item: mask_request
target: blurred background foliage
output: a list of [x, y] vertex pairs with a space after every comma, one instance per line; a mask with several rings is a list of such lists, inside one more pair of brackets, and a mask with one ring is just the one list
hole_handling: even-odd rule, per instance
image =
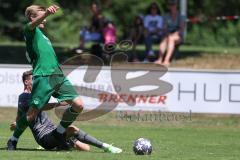
[[[0, 42], [24, 41], [21, 30], [26, 21], [24, 15], [25, 8], [32, 4], [41, 4], [45, 6], [48, 6], [52, 4], [59, 4], [62, 10], [57, 14], [48, 18], [47, 33], [53, 42], [70, 43], [78, 45], [79, 39], [79, 31], [84, 26], [88, 26], [91, 15], [90, 8], [91, 0], [0, 0]], [[188, 0], [188, 16], [195, 17], [201, 17], [202, 22], [196, 24], [188, 23], [187, 32], [186, 43], [202, 46], [224, 46], [235, 47], [240, 44], [240, 20], [226, 21], [208, 21], [206, 18], [227, 15], [239, 15], [240, 1], [238, 0], [219, 1], [207, 0]], [[105, 16], [116, 24], [119, 39], [124, 38], [124, 35], [128, 34], [128, 29], [133, 23], [134, 16], [139, 15], [145, 15], [149, 4], [154, 0], [97, 0]], [[167, 13], [167, 6], [166, 4], [167, 0], [155, 0], [159, 4], [162, 14]]]

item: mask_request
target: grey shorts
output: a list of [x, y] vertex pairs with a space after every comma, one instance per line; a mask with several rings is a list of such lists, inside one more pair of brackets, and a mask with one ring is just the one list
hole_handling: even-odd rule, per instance
[[[62, 143], [64, 143], [55, 138], [54, 134], [53, 136], [53, 131], [45, 135], [40, 139], [40, 143], [39, 143], [44, 149], [48, 150], [52, 150], [56, 149], [57, 150], [61, 150], [60, 147], [61, 145], [62, 147]], [[69, 149], [72, 149], [74, 146], [74, 144], [76, 140], [76, 138], [72, 137], [70, 137], [70, 138], [66, 140], [68, 145]]]
[[57, 148], [57, 147], [62, 144], [60, 144], [61, 142], [56, 139], [53, 134], [53, 132], [51, 132], [45, 135], [39, 140], [39, 144], [45, 149], [47, 150], [51, 150]]

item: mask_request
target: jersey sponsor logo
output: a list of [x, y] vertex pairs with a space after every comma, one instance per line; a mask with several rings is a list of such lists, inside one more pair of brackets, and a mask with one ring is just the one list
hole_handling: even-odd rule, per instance
[[40, 99], [38, 98], [34, 98], [33, 103], [36, 105], [40, 104]]

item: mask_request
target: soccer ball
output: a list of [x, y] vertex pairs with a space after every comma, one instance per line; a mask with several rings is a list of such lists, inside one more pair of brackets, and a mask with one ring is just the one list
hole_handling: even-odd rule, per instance
[[148, 139], [142, 138], [140, 138], [136, 140], [133, 145], [133, 150], [136, 155], [150, 155], [152, 152], [152, 147], [151, 143]]

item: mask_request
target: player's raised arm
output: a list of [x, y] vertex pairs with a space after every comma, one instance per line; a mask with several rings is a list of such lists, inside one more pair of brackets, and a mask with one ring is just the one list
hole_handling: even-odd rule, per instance
[[[55, 14], [59, 8], [57, 5], [53, 5], [51, 6], [46, 9], [43, 7], [39, 7], [37, 10], [37, 12], [33, 12], [33, 6], [31, 6], [26, 9], [26, 13], [25, 13], [30, 22], [29, 25], [29, 29], [32, 30], [39, 26], [39, 25], [44, 23], [46, 18], [47, 17], [52, 14]], [[34, 10], [36, 10], [35, 8]]]

